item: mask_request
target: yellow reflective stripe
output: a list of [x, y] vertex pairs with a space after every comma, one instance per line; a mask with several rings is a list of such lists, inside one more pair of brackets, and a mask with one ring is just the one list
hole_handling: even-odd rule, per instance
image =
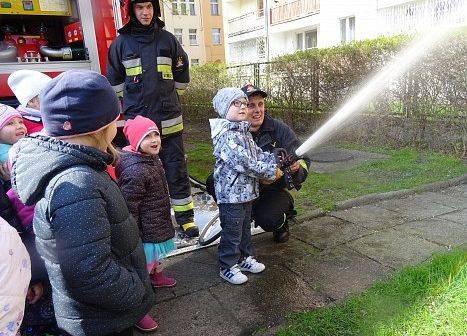
[[171, 65], [162, 64], [158, 64], [157, 67], [157, 71], [162, 73], [162, 78], [165, 79], [173, 79], [173, 76], [172, 69]]
[[194, 209], [194, 203], [192, 202], [189, 203], [184, 205], [172, 205], [173, 210], [176, 212], [182, 212], [192, 210]]
[[299, 162], [299, 163], [302, 168], [304, 168], [308, 173], [308, 168], [306, 162], [302, 159], [301, 159], [297, 161]]
[[176, 89], [177, 94], [180, 96], [184, 94], [185, 93], [185, 89]]
[[142, 67], [140, 66], [135, 66], [137, 67], [127, 68], [125, 69], [126, 75], [129, 76], [134, 76], [138, 75], [142, 73]]
[[122, 98], [123, 98], [124, 92], [122, 91], [118, 91], [120, 92], [116, 92], [117, 97]]
[[183, 224], [181, 225], [183, 230], [185, 231], [190, 228], [192, 227], [196, 227], [196, 225], [192, 222], [188, 222], [190, 223]]
[[183, 122], [180, 123], [169, 127], [162, 128], [162, 135], [166, 135], [175, 133], [179, 132], [183, 130]]

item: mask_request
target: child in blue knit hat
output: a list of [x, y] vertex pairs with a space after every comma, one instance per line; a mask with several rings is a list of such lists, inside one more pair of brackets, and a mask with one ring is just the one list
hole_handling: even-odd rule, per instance
[[218, 252], [220, 268], [220, 277], [229, 282], [236, 285], [245, 283], [249, 278], [241, 272], [260, 273], [265, 269], [265, 265], [257, 261], [252, 255], [251, 236], [251, 217], [252, 203], [259, 195], [259, 179], [263, 179], [271, 182], [283, 175], [278, 167], [274, 155], [263, 151], [255, 144], [249, 130], [250, 124], [246, 121], [248, 100], [245, 94], [238, 88], [222, 88], [213, 99], [213, 105], [220, 118], [210, 119], [211, 135], [213, 142], [213, 154], [216, 160], [214, 171], [215, 190], [222, 229]]

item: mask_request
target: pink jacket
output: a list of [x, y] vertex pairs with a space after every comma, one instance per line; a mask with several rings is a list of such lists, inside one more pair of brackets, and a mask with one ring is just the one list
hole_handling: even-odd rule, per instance
[[14, 192], [13, 189], [9, 189], [11, 190], [8, 190], [7, 195], [14, 210], [16, 214], [20, 220], [22, 225], [25, 229], [29, 228], [31, 226], [34, 214], [34, 206], [27, 206], [21, 202], [17, 196]]

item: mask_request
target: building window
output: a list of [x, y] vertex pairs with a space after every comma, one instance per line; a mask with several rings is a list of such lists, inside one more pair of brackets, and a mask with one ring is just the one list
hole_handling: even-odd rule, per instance
[[189, 41], [190, 45], [198, 45], [197, 38], [197, 30], [195, 29], [189, 29]]
[[212, 28], [212, 44], [215, 45], [221, 45], [221, 29], [219, 28]]
[[196, 14], [195, 8], [195, 4], [194, 0], [189, 0], [189, 13], [191, 16], [195, 16]]
[[259, 17], [263, 17], [264, 15], [264, 4], [263, 0], [257, 0], [257, 16]]
[[174, 31], [174, 35], [181, 45], [182, 43], [183, 45], [183, 29], [181, 29], [175, 28]]
[[297, 33], [296, 36], [296, 50], [303, 50], [303, 33]]
[[199, 59], [191, 59], [191, 63], [190, 61], [191, 66], [199, 66]]
[[210, 0], [211, 15], [219, 15], [219, 1], [217, 0]]
[[317, 46], [317, 31], [315, 30], [311, 30], [313, 31], [309, 31], [305, 32], [305, 49], [316, 48]]
[[177, 15], [179, 14], [178, 9], [178, 0], [173, 0], [172, 3], [172, 13], [173, 15]]
[[344, 18], [340, 19], [341, 43], [343, 43], [342, 44], [354, 41], [355, 39], [355, 17], [346, 17], [348, 18]]
[[183, 15], [187, 15], [187, 0], [180, 0], [180, 14]]

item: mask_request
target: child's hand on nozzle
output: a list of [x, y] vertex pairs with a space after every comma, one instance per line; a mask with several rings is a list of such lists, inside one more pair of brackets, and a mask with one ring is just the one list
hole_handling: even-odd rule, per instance
[[275, 175], [274, 179], [269, 180], [267, 179], [262, 179], [261, 178], [260, 183], [264, 185], [269, 185], [273, 183], [279, 179], [283, 176], [283, 173], [281, 169], [277, 168], [276, 169]]

